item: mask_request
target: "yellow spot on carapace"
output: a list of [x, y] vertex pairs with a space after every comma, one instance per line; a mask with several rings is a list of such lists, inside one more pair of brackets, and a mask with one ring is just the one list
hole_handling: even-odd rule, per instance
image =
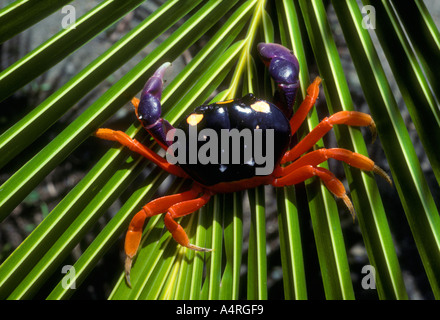
[[188, 116], [186, 120], [189, 125], [196, 126], [203, 118], [203, 114], [192, 114]]
[[233, 99], [229, 99], [231, 100], [222, 101], [215, 103], [218, 104], [225, 104], [230, 103], [234, 101]]
[[270, 112], [270, 107], [268, 103], [263, 101], [258, 101], [256, 102], [250, 106], [252, 109], [258, 112], [261, 112], [266, 113]]

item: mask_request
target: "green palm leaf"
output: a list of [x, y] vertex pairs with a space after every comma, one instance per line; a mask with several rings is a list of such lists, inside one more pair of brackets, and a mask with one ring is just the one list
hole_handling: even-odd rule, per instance
[[[369, 110], [376, 122], [378, 134], [395, 186], [396, 192], [371, 175], [344, 165], [343, 175], [357, 214], [356, 224], [352, 224], [346, 209], [316, 178], [301, 185], [276, 189], [263, 187], [232, 194], [215, 195], [207, 205], [195, 213], [179, 220], [194, 244], [215, 249], [207, 254], [179, 247], [164, 229], [162, 216], [147, 220], [140, 249], [131, 271], [132, 289], [125, 282], [122, 262], [106, 266], [112, 277], [103, 284], [107, 291], [101, 295], [110, 299], [269, 299], [273, 297], [300, 299], [323, 296], [328, 299], [353, 299], [371, 293], [381, 299], [406, 299], [415, 295], [407, 287], [401, 270], [406, 265], [398, 254], [403, 245], [394, 237], [396, 219], [405, 220], [417, 250], [410, 259], [420, 260], [431, 291], [425, 297], [440, 297], [440, 219], [433, 195], [438, 192], [440, 177], [437, 147], [440, 134], [438, 78], [439, 34], [432, 17], [422, 1], [363, 1], [363, 6], [354, 1], [332, 1], [327, 8], [321, 0], [240, 0], [228, 1], [206, 0], [168, 0], [133, 27], [58, 89], [14, 120], [6, 114], [0, 118], [5, 127], [0, 137], [1, 184], [0, 189], [0, 220], [4, 231], [28, 203], [28, 195], [41, 188], [47, 176], [84, 146], [106, 144], [89, 136], [122, 109], [141, 89], [146, 80], [161, 63], [196, 52], [167, 85], [162, 96], [164, 117], [171, 123], [177, 123], [186, 112], [205, 102], [229, 99], [250, 92], [269, 97], [272, 91], [270, 80], [255, 55], [255, 44], [261, 41], [278, 42], [292, 49], [300, 64], [300, 90], [297, 100], [302, 101], [314, 72], [323, 78], [321, 98], [297, 134], [300, 140], [326, 115], [343, 110], [356, 110], [352, 79], [347, 77], [335, 36], [340, 27]], [[122, 237], [132, 216], [146, 203], [160, 195], [176, 193], [188, 187], [187, 181], [172, 178], [144, 159], [116, 145], [89, 165], [78, 183], [62, 195], [37, 227], [13, 250], [2, 240], [0, 275], [0, 299], [66, 299], [84, 294], [84, 287], [113, 251], [121, 252]], [[19, 94], [28, 93], [33, 83], [88, 43], [92, 43], [132, 14], [144, 8], [143, 0], [123, 2], [104, 1], [77, 19], [76, 28], [62, 29], [0, 72], [0, 98], [4, 111]], [[0, 40], [7, 44], [70, 2], [34, 1], [18, 0], [0, 9]], [[337, 146], [367, 155], [379, 162], [381, 153], [374, 154], [364, 140], [363, 130], [338, 125], [334, 130]], [[358, 244], [368, 257], [364, 264], [374, 266], [376, 290], [360, 289], [364, 275], [353, 261], [351, 235], [359, 228]], [[434, 179], [427, 180], [397, 103], [400, 95], [408, 111]], [[76, 116], [74, 110], [78, 104], [126, 66], [131, 59], [141, 56], [138, 61]], [[129, 123], [123, 129], [129, 135], [158, 150], [131, 114]], [[367, 4], [375, 9], [377, 44], [363, 23]], [[400, 92], [393, 92], [378, 53], [382, 48]], [[279, 244], [274, 254], [267, 234], [274, 228], [265, 221], [272, 216], [277, 222]], [[275, 291], [273, 261], [281, 263], [283, 289]], [[402, 206], [393, 211], [387, 203], [389, 193]], [[147, 54], [142, 50], [154, 41], [159, 45]], [[317, 143], [317, 147], [329, 146], [326, 137]], [[330, 161], [321, 165], [332, 170], [337, 167]], [[73, 268], [67, 276], [62, 267], [72, 264]], [[47, 134], [53, 134], [53, 139], [40, 145]], [[76, 290], [66, 286], [66, 278], [76, 285]], [[111, 218], [108, 214], [111, 207], [119, 207]], [[81, 246], [81, 255], [73, 257]], [[94, 226], [105, 221], [99, 230]]]

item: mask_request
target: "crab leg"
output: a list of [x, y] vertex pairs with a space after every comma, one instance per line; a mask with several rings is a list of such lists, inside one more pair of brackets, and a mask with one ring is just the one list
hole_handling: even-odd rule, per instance
[[275, 176], [283, 176], [287, 175], [301, 167], [308, 165], [316, 166], [330, 158], [342, 161], [354, 167], [367, 171], [371, 171], [383, 177], [388, 183], [392, 185], [392, 182], [389, 176], [369, 158], [363, 155], [341, 148], [335, 148], [329, 149], [323, 148], [306, 154], [286, 167], [280, 167], [276, 169]]
[[328, 170], [324, 168], [318, 167], [311, 165], [304, 165], [292, 171], [286, 175], [280, 178], [276, 178], [272, 183], [273, 186], [278, 187], [283, 187], [288, 185], [292, 185], [300, 183], [314, 176], [318, 176], [323, 182], [328, 189], [338, 198], [342, 199], [352, 215], [353, 219], [355, 219], [355, 212], [352, 203], [347, 194], [344, 186], [341, 181], [336, 178], [333, 173]]
[[290, 120], [291, 132], [292, 135], [296, 133], [298, 129], [304, 121], [307, 115], [311, 109], [314, 105], [318, 97], [319, 93], [319, 85], [321, 82], [321, 77], [316, 77], [314, 81], [309, 86], [307, 89], [307, 95], [296, 112], [293, 115]]
[[125, 270], [127, 283], [130, 285], [130, 271], [133, 259], [137, 252], [141, 239], [143, 226], [146, 219], [147, 218], [166, 212], [176, 204], [196, 198], [201, 190], [199, 186], [195, 186], [188, 191], [172, 195], [161, 197], [150, 202], [141, 209], [131, 220], [125, 239], [125, 251], [126, 255]]
[[281, 161], [281, 164], [292, 161], [296, 159], [308, 150], [314, 146], [316, 142], [332, 129], [334, 124], [343, 124], [351, 126], [369, 126], [373, 136], [373, 142], [376, 135], [376, 127], [374, 122], [370, 115], [364, 113], [353, 111], [342, 111], [336, 113], [329, 117], [324, 118], [313, 130], [292, 149], [287, 151]]
[[151, 150], [145, 146], [135, 139], [133, 139], [124, 132], [105, 128], [100, 128], [95, 132], [95, 136], [99, 138], [107, 140], [116, 141], [123, 145], [127, 147], [131, 150], [143, 156], [153, 162], [161, 168], [171, 174], [175, 175], [179, 177], [187, 177], [187, 174], [179, 167], [175, 165], [171, 164]]
[[185, 201], [175, 204], [169, 208], [166, 214], [164, 219], [165, 225], [176, 241], [181, 245], [190, 249], [198, 251], [203, 251], [205, 252], [213, 250], [211, 249], [203, 248], [190, 244], [187, 234], [184, 230], [174, 219], [181, 217], [194, 212], [199, 209], [207, 203], [212, 195], [210, 192], [206, 192], [200, 198]]

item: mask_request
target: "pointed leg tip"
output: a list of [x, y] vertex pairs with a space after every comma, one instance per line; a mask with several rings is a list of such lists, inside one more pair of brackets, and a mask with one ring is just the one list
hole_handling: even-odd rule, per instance
[[190, 244], [186, 247], [192, 250], [203, 252], [209, 252], [213, 251], [213, 249], [205, 248], [201, 247], [191, 244]]
[[130, 280], [130, 275], [129, 273], [125, 275], [126, 282], [128, 287], [131, 289], [132, 287]]
[[125, 262], [125, 277], [127, 285], [131, 288], [132, 288], [130, 278], [130, 272], [132, 264], [132, 258], [128, 256], [127, 255]]
[[374, 165], [373, 170], [373, 172], [379, 175], [386, 180], [388, 184], [392, 187], [393, 187], [393, 183], [391, 178], [383, 169], [376, 165]]
[[372, 119], [371, 122], [369, 125], [370, 131], [372, 136], [371, 140], [371, 144], [373, 144], [376, 140], [377, 136], [377, 132], [375, 123]]
[[349, 210], [351, 215], [353, 219], [353, 223], [355, 223], [356, 217], [356, 215], [354, 207], [350, 199], [346, 193], [342, 198], [345, 204]]

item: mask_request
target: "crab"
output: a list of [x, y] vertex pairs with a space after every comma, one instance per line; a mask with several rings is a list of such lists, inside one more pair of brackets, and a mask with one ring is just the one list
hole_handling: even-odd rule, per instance
[[[306, 136], [290, 149], [291, 139], [305, 119], [318, 98], [321, 79], [318, 75], [307, 89], [307, 95], [295, 113], [293, 107], [299, 86], [299, 62], [290, 50], [281, 45], [273, 43], [259, 43], [258, 52], [276, 86], [273, 103], [249, 94], [240, 99], [233, 99], [200, 106], [185, 117], [175, 129], [166, 119], [161, 118], [161, 98], [165, 70], [169, 67], [170, 63], [166, 62], [158, 68], [145, 85], [141, 93], [140, 99], [133, 98], [136, 116], [142, 125], [162, 148], [172, 153], [171, 147], [176, 145], [176, 130], [189, 135], [209, 129], [211, 134], [220, 134], [234, 130], [248, 130], [255, 142], [257, 136], [266, 137], [266, 145], [260, 146], [273, 161], [268, 164], [257, 163], [252, 157], [245, 159], [241, 156], [239, 161], [229, 161], [233, 155], [220, 146], [210, 150], [222, 154], [226, 151], [229, 156], [222, 157], [222, 161], [182, 161], [174, 163], [159, 155], [122, 131], [100, 128], [95, 132], [95, 136], [102, 139], [116, 141], [148, 159], [167, 172], [178, 177], [191, 179], [193, 182], [189, 190], [179, 193], [158, 198], [145, 205], [131, 220], [125, 239], [125, 273], [127, 283], [130, 287], [130, 270], [141, 240], [144, 222], [147, 218], [164, 213], [164, 224], [178, 244], [190, 249], [204, 252], [212, 250], [191, 244], [184, 230], [174, 219], [193, 213], [205, 205], [216, 193], [226, 193], [253, 188], [262, 185], [270, 185], [280, 187], [297, 184], [315, 176], [319, 178], [333, 195], [344, 202], [354, 219], [355, 210], [342, 182], [331, 171], [318, 166], [330, 158], [345, 162], [351, 166], [378, 174], [391, 184], [391, 180], [387, 173], [366, 156], [341, 148], [322, 148], [310, 151], [319, 140], [336, 125], [361, 126], [368, 126], [375, 138], [376, 130], [375, 124], [370, 115], [355, 111], [341, 111], [325, 118]], [[179, 153], [186, 160], [195, 153], [181, 152], [189, 148], [189, 142], [180, 143]], [[197, 139], [195, 152], [200, 151], [213, 138]], [[240, 144], [241, 151], [249, 145]]]

